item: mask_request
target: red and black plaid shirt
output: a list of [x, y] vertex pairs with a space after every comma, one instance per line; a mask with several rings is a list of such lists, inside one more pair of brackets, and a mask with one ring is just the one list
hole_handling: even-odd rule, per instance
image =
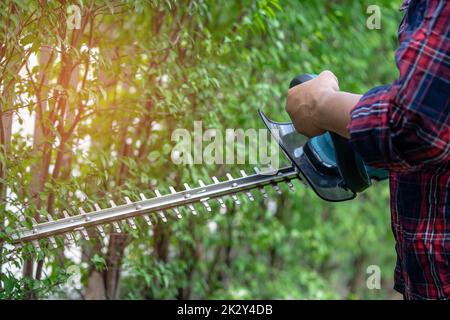
[[405, 15], [399, 29], [399, 46], [395, 54], [396, 61], [399, 71], [399, 77], [391, 85], [374, 88], [364, 95], [351, 112], [351, 121], [348, 127], [350, 132], [352, 145], [370, 165], [389, 169], [390, 175], [392, 226], [396, 241], [397, 263], [395, 274], [395, 289], [404, 294], [405, 299], [450, 299], [450, 127], [449, 123], [450, 101], [450, 0], [410, 0], [404, 2]]

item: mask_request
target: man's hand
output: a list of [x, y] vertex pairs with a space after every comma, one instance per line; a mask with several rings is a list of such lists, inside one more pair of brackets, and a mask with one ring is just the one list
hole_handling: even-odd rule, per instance
[[320, 135], [326, 130], [320, 122], [320, 116], [322, 104], [322, 97], [330, 92], [335, 92], [339, 90], [338, 80], [332, 72], [328, 71], [322, 71], [316, 78], [289, 89], [287, 98], [286, 109], [292, 121], [294, 126], [298, 132], [309, 137]]
[[287, 97], [286, 109], [291, 119], [296, 130], [300, 133], [308, 137], [312, 137], [322, 134], [326, 131], [332, 131], [348, 138], [347, 126], [350, 120], [350, 111], [354, 105], [358, 102], [361, 96], [339, 91], [339, 85], [336, 76], [330, 71], [322, 71], [316, 78], [289, 89]]

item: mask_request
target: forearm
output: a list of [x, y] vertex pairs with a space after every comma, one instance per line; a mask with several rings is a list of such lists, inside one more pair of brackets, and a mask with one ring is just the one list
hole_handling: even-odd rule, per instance
[[329, 91], [322, 94], [318, 103], [319, 107], [317, 117], [317, 125], [324, 130], [331, 131], [348, 138], [350, 137], [347, 127], [350, 121], [350, 112], [354, 106], [358, 103], [362, 96], [362, 95], [355, 94], [339, 91]]

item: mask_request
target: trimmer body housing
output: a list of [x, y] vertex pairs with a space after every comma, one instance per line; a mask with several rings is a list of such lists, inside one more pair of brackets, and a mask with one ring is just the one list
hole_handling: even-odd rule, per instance
[[[357, 194], [370, 186], [372, 179], [381, 180], [388, 178], [388, 172], [383, 169], [376, 169], [365, 164], [360, 155], [355, 152], [347, 139], [331, 132], [309, 139], [296, 131], [292, 123], [279, 123], [271, 120], [260, 110], [258, 111], [264, 123], [286, 155], [297, 168], [304, 181], [323, 199], [329, 201], [343, 201], [353, 199]], [[293, 78], [290, 87], [298, 85], [315, 77], [307, 74]]]

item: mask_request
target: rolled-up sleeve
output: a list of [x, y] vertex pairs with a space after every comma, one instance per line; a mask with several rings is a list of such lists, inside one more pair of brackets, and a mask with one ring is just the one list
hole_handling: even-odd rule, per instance
[[407, 27], [395, 55], [400, 77], [390, 85], [377, 87], [364, 94], [351, 112], [351, 120], [348, 126], [351, 144], [369, 165], [395, 171], [418, 170], [424, 167], [435, 168], [448, 165], [450, 158], [450, 128], [449, 124], [450, 86], [450, 60], [449, 56], [450, 22], [449, 5], [444, 1], [437, 1], [434, 8], [427, 8], [420, 22]]

